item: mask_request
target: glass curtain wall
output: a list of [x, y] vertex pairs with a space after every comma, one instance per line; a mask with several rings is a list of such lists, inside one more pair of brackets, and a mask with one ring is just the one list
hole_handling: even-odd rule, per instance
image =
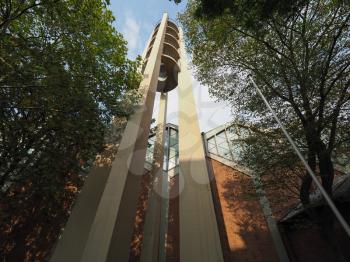
[[[167, 125], [166, 128], [165, 142], [164, 149], [164, 158], [163, 171], [169, 171], [173, 169], [178, 167], [179, 163], [179, 159], [178, 138], [178, 131], [176, 127], [172, 125]], [[156, 136], [154, 133], [149, 136], [147, 151], [146, 154], [146, 161], [148, 164], [152, 164], [153, 160], [154, 143], [155, 143]]]
[[[243, 128], [235, 125], [227, 126], [226, 125], [221, 128], [218, 128], [217, 132], [213, 134], [213, 131], [207, 132], [206, 138], [207, 148], [209, 153], [219, 156], [231, 161], [236, 161], [240, 160], [240, 153], [242, 146], [242, 141], [249, 133], [247, 128]], [[175, 168], [178, 168], [179, 162], [178, 135], [178, 130], [176, 125], [167, 124], [166, 129], [166, 136], [164, 150], [164, 158], [163, 171], [169, 171]], [[146, 162], [150, 165], [152, 164], [155, 139], [156, 139], [155, 133], [150, 135], [148, 142], [148, 146], [146, 156]]]
[[219, 129], [217, 133], [211, 135], [206, 139], [207, 143], [207, 148], [209, 153], [219, 156], [231, 161], [235, 161], [240, 160], [240, 153], [242, 146], [242, 139], [248, 135], [248, 130], [245, 128], [243, 128], [233, 125], [230, 126], [225, 126], [221, 129]]

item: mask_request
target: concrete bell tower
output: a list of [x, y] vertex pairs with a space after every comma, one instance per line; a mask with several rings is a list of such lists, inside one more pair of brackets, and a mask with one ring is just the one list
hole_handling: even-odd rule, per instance
[[[160, 22], [153, 31], [142, 56], [144, 62], [141, 71], [143, 78], [139, 88], [142, 95], [139, 105], [127, 123], [116, 157], [112, 165], [95, 213], [88, 227], [88, 232], [84, 231], [85, 237], [77, 235], [79, 224], [68, 221], [68, 232], [64, 234], [55, 251], [52, 261], [72, 261], [72, 251], [75, 261], [93, 262], [116, 261], [128, 261], [134, 220], [137, 207], [138, 194], [141, 186], [141, 178], [144, 173], [144, 163], [156, 91], [161, 93], [156, 135], [156, 141], [154, 147], [154, 160], [151, 172], [152, 185], [144, 228], [144, 235], [141, 254], [141, 261], [166, 261], [162, 251], [165, 241], [161, 226], [164, 215], [161, 210], [163, 177], [163, 152], [164, 148], [167, 102], [167, 93], [177, 87], [178, 91], [179, 105], [179, 178], [183, 186], [183, 190], [179, 192], [180, 254], [180, 261], [223, 261], [222, 252], [212, 197], [204, 150], [198, 122], [196, 106], [193, 95], [191, 74], [189, 73], [182, 31], [176, 24], [168, 19], [169, 14], [165, 13]], [[74, 236], [80, 243], [81, 248], [73, 251], [68, 244]]]

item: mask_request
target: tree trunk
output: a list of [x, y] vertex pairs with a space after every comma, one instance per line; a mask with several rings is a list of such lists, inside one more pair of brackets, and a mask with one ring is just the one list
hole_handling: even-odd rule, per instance
[[[336, 235], [334, 229], [335, 216], [329, 206], [325, 202], [325, 204], [321, 206], [320, 219], [321, 230], [322, 230], [321, 234], [329, 244], [332, 254], [333, 252], [334, 261], [340, 262], [344, 262], [346, 261], [338, 245]], [[334, 168], [330, 153], [328, 151], [325, 145], [321, 142], [320, 150], [317, 153], [319, 161], [319, 166], [320, 174], [322, 182], [322, 185], [330, 197], [332, 198], [333, 194], [332, 188], [334, 179]]]
[[[309, 204], [310, 204], [310, 190], [312, 183], [312, 179], [309, 173], [306, 171], [305, 175], [302, 180], [302, 184], [300, 190], [300, 199], [303, 205], [306, 206]], [[315, 172], [316, 168], [316, 155], [314, 151], [309, 147], [308, 154], [308, 164], [313, 171]]]
[[[332, 189], [334, 177], [334, 168], [332, 160], [330, 155], [327, 150], [324, 148], [317, 153], [319, 161], [319, 166], [321, 179], [322, 181], [322, 185], [331, 198], [333, 194]], [[325, 147], [324, 144], [323, 147]]]
[[[305, 207], [308, 215], [314, 222], [319, 223], [321, 230], [321, 238], [325, 240], [328, 244], [335, 262], [342, 262], [346, 261], [337, 244], [337, 241], [334, 229], [335, 218], [333, 213], [328, 204], [324, 203], [321, 207], [320, 212], [312, 208], [310, 209], [306, 206], [310, 204], [310, 190], [312, 182], [311, 176], [307, 172], [303, 179], [300, 191], [300, 200]], [[333, 194], [332, 189], [334, 177], [334, 168], [330, 153], [320, 137], [310, 128], [307, 133], [308, 153], [308, 164], [315, 173], [317, 164], [316, 161], [316, 155], [318, 160], [318, 164], [322, 185], [327, 193], [332, 198]]]

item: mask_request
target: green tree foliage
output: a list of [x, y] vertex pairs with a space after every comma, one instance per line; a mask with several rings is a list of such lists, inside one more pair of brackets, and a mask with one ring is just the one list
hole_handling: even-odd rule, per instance
[[[288, 0], [197, 0], [196, 3], [196, 7], [193, 14], [197, 17], [202, 17], [211, 18], [225, 14], [231, 14], [237, 24], [243, 25], [246, 29], [259, 29], [266, 21], [271, 19], [275, 14], [285, 16], [295, 13], [299, 9], [304, 6], [307, 1], [305, 0], [296, 0], [292, 1]], [[181, 2], [181, 0], [172, 0], [177, 4]]]
[[23, 216], [47, 216], [48, 220], [58, 216], [62, 210], [67, 193], [66, 185], [75, 175], [80, 182], [82, 171], [87, 168], [94, 156], [103, 149], [105, 130], [113, 117], [128, 117], [138, 98], [137, 89], [140, 78], [137, 72], [139, 61], [131, 61], [126, 58], [127, 51], [125, 39], [112, 26], [114, 18], [108, 7], [108, 2], [100, 0], [75, 0], [59, 1], [55, 0], [29, 1], [5, 0], [0, 2], [0, 165], [0, 198], [7, 203], [0, 205], [1, 210], [0, 217], [1, 225], [8, 222], [7, 211], [23, 210]]
[[[342, 1], [330, 0], [311, 0], [305, 2], [302, 7], [295, 9], [294, 13], [285, 15], [278, 13], [272, 13], [269, 19], [261, 20], [259, 27], [252, 30], [251, 26], [239, 20], [240, 15], [230, 12], [224, 12], [212, 17], [198, 17], [197, 11], [202, 5], [197, 1], [190, 1], [184, 14], [180, 17], [187, 39], [188, 48], [192, 51], [193, 62], [196, 66], [198, 77], [202, 83], [209, 85], [211, 93], [219, 99], [230, 100], [235, 111], [234, 116], [236, 120], [254, 130], [260, 130], [246, 139], [243, 152], [245, 163], [259, 170], [265, 170], [274, 166], [296, 166], [297, 160], [266, 107], [247, 78], [250, 73], [274, 109], [308, 159], [310, 165], [315, 171], [319, 170], [322, 184], [331, 196], [334, 176], [333, 156], [349, 151], [349, 133], [350, 121], [349, 117], [350, 53], [349, 23], [350, 19], [349, 6]], [[305, 174], [300, 191], [300, 197], [304, 204], [308, 204], [311, 184], [311, 178]], [[243, 9], [249, 1], [237, 1]]]

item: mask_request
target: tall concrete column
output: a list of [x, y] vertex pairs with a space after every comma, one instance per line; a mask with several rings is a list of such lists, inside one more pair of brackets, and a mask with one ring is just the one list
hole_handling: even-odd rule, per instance
[[144, 235], [141, 256], [141, 262], [155, 262], [159, 261], [159, 249], [164, 248], [160, 242], [161, 237], [160, 236], [161, 209], [162, 195], [163, 160], [164, 156], [165, 130], [167, 106], [167, 93], [162, 93], [161, 92], [156, 134], [156, 140], [154, 145], [153, 162], [151, 173], [152, 186], [150, 191], [144, 229]]
[[204, 151], [198, 121], [196, 107], [193, 95], [192, 84], [192, 80], [187, 67], [186, 55], [182, 32], [180, 28], [180, 71], [178, 75], [179, 113], [179, 155], [180, 179], [183, 179], [183, 189], [180, 193], [180, 261], [202, 261], [214, 262], [223, 261], [222, 253], [219, 235], [214, 209]]
[[139, 105], [128, 122], [120, 145], [102, 196], [86, 244], [81, 261], [87, 262], [124, 261], [128, 261], [130, 249], [130, 243], [132, 235], [138, 197], [140, 191], [141, 177], [144, 171], [144, 163], [155, 95], [158, 81], [164, 37], [167, 20], [166, 12], [163, 17], [144, 71], [143, 79], [140, 85], [140, 90], [143, 95]]
[[[165, 236], [167, 220], [167, 200], [162, 199], [162, 192], [167, 195], [168, 185], [162, 174], [166, 113], [167, 93], [178, 86], [179, 91], [179, 144], [180, 174], [184, 187], [180, 195], [180, 261], [223, 261], [222, 253], [211, 193], [208, 175], [192, 90], [191, 77], [187, 68], [186, 54], [182, 35], [174, 22], [170, 21], [165, 12], [160, 24], [157, 25], [143, 54], [146, 64], [142, 69], [143, 79], [140, 85], [140, 90], [142, 97], [139, 105], [128, 122], [115, 159], [107, 176], [109, 169], [92, 171], [97, 175], [104, 173], [104, 179], [98, 185], [92, 180], [85, 196], [75, 210], [66, 228], [66, 232], [53, 257], [54, 262], [72, 261], [95, 262], [118, 261], [124, 262], [129, 260], [130, 245], [133, 231], [137, 205], [141, 184], [141, 177], [144, 173], [144, 164], [156, 90], [161, 92], [161, 98], [152, 172], [154, 183], [149, 200], [149, 207], [147, 211], [141, 257], [141, 261], [165, 261]], [[74, 246], [75, 241], [79, 243], [78, 248]], [[95, 201], [88, 201], [91, 197]], [[79, 222], [86, 219], [83, 224]]]

